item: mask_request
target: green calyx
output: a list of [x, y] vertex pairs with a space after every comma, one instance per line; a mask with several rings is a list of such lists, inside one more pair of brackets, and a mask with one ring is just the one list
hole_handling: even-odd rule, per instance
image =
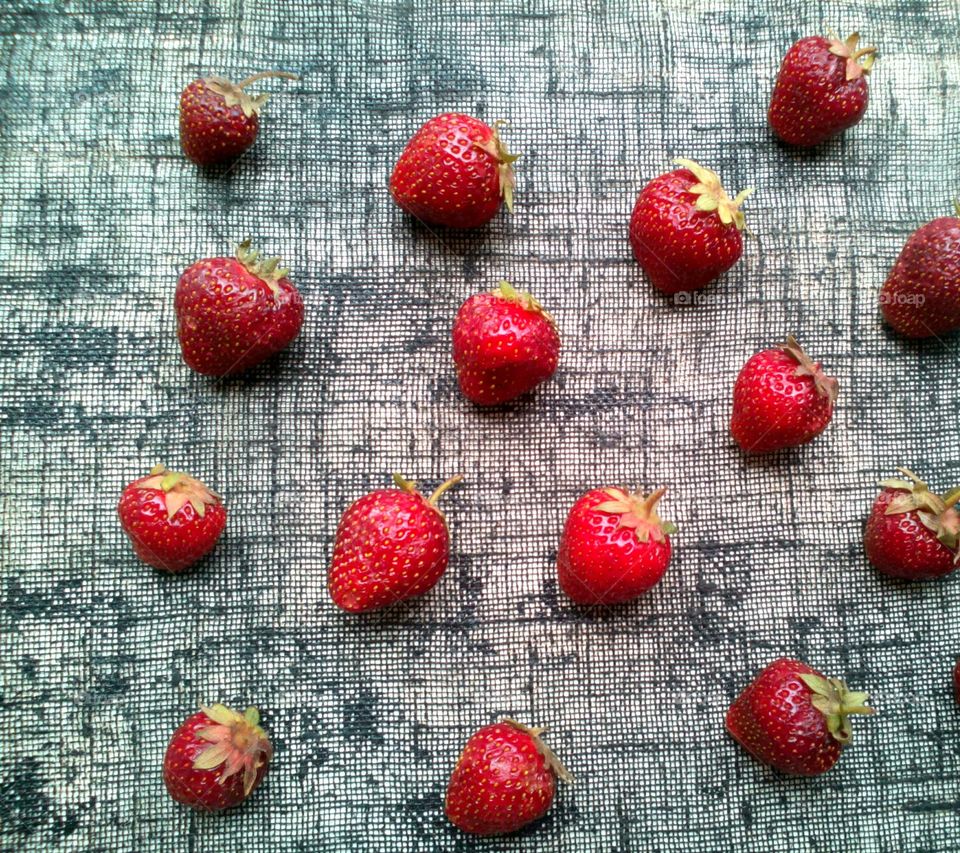
[[265, 282], [270, 288], [274, 296], [278, 298], [280, 293], [280, 289], [277, 282], [289, 274], [289, 267], [280, 267], [281, 257], [262, 258], [259, 250], [253, 249], [249, 237], [237, 246], [235, 257], [248, 272]]
[[612, 499], [593, 506], [594, 510], [619, 516], [619, 527], [632, 529], [640, 542], [647, 542], [651, 539], [658, 542], [665, 542], [665, 536], [674, 534], [677, 530], [676, 524], [662, 520], [657, 511], [657, 504], [666, 492], [666, 488], [659, 488], [646, 497], [641, 490], [630, 494], [626, 490], [615, 488], [608, 488], [603, 491]]
[[500, 719], [501, 723], [508, 725], [530, 736], [537, 750], [543, 758], [548, 769], [560, 780], [569, 783], [573, 782], [573, 776], [547, 744], [539, 737], [548, 730], [540, 727], [529, 727], [510, 718], [505, 718]]
[[500, 193], [506, 204], [509, 212], [513, 213], [513, 201], [516, 184], [515, 176], [512, 164], [520, 158], [521, 154], [513, 154], [508, 151], [501, 139], [498, 131], [508, 123], [503, 120], [497, 120], [493, 125], [491, 138], [486, 143], [473, 143], [479, 148], [494, 158], [498, 163], [498, 172]]
[[781, 345], [780, 349], [796, 361], [798, 365], [794, 375], [799, 376], [809, 376], [813, 378], [817, 392], [822, 396], [828, 397], [831, 403], [836, 403], [839, 392], [839, 384], [836, 378], [827, 376], [823, 371], [821, 365], [812, 361], [799, 344], [793, 335], [788, 335], [785, 343]]
[[204, 78], [204, 84], [212, 91], [222, 96], [227, 107], [240, 106], [245, 116], [249, 118], [260, 113], [268, 98], [267, 94], [252, 96], [244, 91], [245, 87], [259, 80], [269, 78], [281, 78], [293, 80], [299, 80], [298, 75], [287, 72], [266, 71], [254, 74], [237, 84], [224, 77], [216, 76]]
[[517, 304], [526, 310], [541, 315], [551, 323], [555, 325], [554, 319], [544, 308], [540, 302], [530, 293], [525, 291], [518, 291], [509, 281], [501, 280], [496, 288], [491, 291], [492, 295]]
[[902, 467], [897, 469], [906, 479], [891, 478], [879, 482], [881, 487], [905, 492], [891, 500], [885, 511], [885, 515], [894, 515], [915, 512], [923, 525], [936, 535], [939, 542], [952, 551], [957, 551], [956, 559], [960, 563], [960, 514], [955, 507], [960, 499], [960, 487], [953, 488], [941, 496], [930, 491], [926, 483], [908, 469]]
[[844, 681], [812, 674], [800, 674], [799, 678], [812, 691], [811, 704], [824, 716], [829, 733], [840, 743], [846, 745], [852, 741], [852, 731], [848, 717], [852, 715], [872, 715], [876, 710], [865, 705], [869, 695], [864, 692], [850, 691]]
[[186, 503], [190, 503], [197, 515], [202, 519], [205, 515], [207, 506], [221, 504], [221, 497], [198, 480], [183, 472], [172, 472], [167, 470], [164, 465], [158, 464], [151, 470], [150, 475], [139, 483], [138, 489], [156, 489], [164, 493], [168, 519], [172, 519]]
[[754, 192], [753, 187], [743, 190], [731, 199], [723, 188], [719, 176], [713, 171], [689, 159], [677, 158], [672, 162], [691, 172], [697, 180], [687, 191], [697, 197], [695, 208], [704, 212], [716, 212], [722, 224], [726, 226], [734, 225], [741, 232], [745, 227], [745, 217], [740, 208], [744, 201]]
[[[860, 38], [859, 33], [854, 33], [844, 40], [832, 32], [829, 32], [830, 42], [829, 53], [846, 60], [845, 78], [848, 82], [869, 74], [876, 60], [877, 48], [873, 46], [865, 48], [857, 49]], [[859, 60], [866, 57], [861, 66]]]

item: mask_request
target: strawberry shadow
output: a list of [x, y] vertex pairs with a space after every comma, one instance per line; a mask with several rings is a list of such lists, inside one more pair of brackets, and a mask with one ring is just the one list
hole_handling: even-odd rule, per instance
[[229, 393], [238, 388], [251, 388], [278, 383], [290, 383], [303, 377], [305, 369], [302, 358], [301, 347], [297, 346], [288, 348], [239, 374], [222, 377], [202, 377], [208, 381], [208, 389], [221, 393]]
[[792, 145], [784, 141], [771, 130], [768, 124], [767, 129], [767, 140], [771, 143], [789, 160], [799, 163], [816, 161], [828, 157], [837, 157], [841, 155], [844, 142], [844, 134], [840, 134], [811, 147], [805, 147]]

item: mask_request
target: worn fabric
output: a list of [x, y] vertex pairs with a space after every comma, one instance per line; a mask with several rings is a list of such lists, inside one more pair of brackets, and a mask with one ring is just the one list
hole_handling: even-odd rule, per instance
[[[960, 581], [907, 585], [883, 579], [865, 563], [860, 535], [879, 480], [904, 463], [943, 489], [959, 480], [957, 338], [907, 343], [880, 323], [875, 295], [907, 234], [948, 211], [960, 187], [960, 9], [954, 0], [801, 3], [790, 0], [590, 0], [56, 3], [19, 0], [1, 7], [2, 85], [0, 444], [3, 465], [1, 849], [108, 850], [942, 851], [959, 849], [960, 720], [948, 676], [960, 643]], [[223, 254], [248, 234], [269, 254], [283, 254], [307, 302], [304, 332], [286, 354], [241, 378], [217, 383], [189, 372], [180, 359], [171, 300], [178, 273], [199, 257]], [[444, 579], [423, 599], [361, 618], [336, 611], [324, 584], [337, 518], [352, 499], [387, 482], [395, 470], [431, 488], [457, 471], [466, 479], [444, 498], [455, 555]], [[682, 155], [717, 169], [731, 193], [752, 185], [744, 259], [722, 280], [686, 303], [657, 295], [632, 261], [626, 229], [638, 188]], [[825, 778], [788, 780], [756, 764], [722, 730], [725, 707], [767, 661], [787, 653], [871, 693], [880, 714], [856, 721], [855, 744]], [[407, 219], [390, 201], [386, 178], [406, 140], [426, 118], [448, 109], [511, 122], [503, 137], [520, 158], [516, 211], [471, 234], [435, 232]], [[666, 579], [640, 602], [604, 611], [579, 610], [558, 593], [554, 559], [566, 510], [587, 487], [667, 485], [662, 514], [680, 526]], [[550, 727], [549, 741], [575, 774], [546, 820], [508, 842], [469, 840], [445, 822], [440, 804], [448, 775], [467, 736], [503, 714]], [[530, 398], [496, 411], [479, 411], [459, 396], [450, 357], [449, 326], [460, 302], [504, 277], [536, 294], [556, 318], [564, 341], [559, 374]], [[813, 152], [793, 152], [770, 137], [764, 111], [781, 56], [795, 39], [830, 27], [880, 46], [867, 115], [859, 126]], [[276, 743], [276, 761], [256, 798], [229, 815], [195, 816], [166, 797], [159, 772], [168, 734], [203, 701], [258, 706]], [[792, 332], [841, 382], [834, 423], [808, 448], [746, 460], [727, 434], [733, 382], [745, 359]], [[214, 555], [185, 576], [166, 577], [137, 562], [114, 514], [121, 487], [159, 462], [192, 472], [227, 497], [228, 529]], [[240, 77], [271, 67], [301, 73], [301, 83], [274, 81], [257, 146], [234, 167], [200, 172], [178, 152], [178, 91], [201, 73]]]

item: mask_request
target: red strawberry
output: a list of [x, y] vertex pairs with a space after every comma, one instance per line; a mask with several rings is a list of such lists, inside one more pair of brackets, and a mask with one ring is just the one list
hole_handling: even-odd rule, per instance
[[734, 388], [731, 433], [742, 449], [749, 453], [762, 453], [805, 444], [821, 433], [831, 420], [839, 389], [837, 380], [824, 374], [819, 363], [813, 363], [791, 334], [784, 345], [757, 353], [749, 359], [741, 370]]
[[745, 226], [744, 216], [739, 207], [754, 190], [746, 189], [731, 200], [724, 190], [716, 173], [690, 160], [676, 159], [674, 163], [683, 168], [659, 176], [646, 185], [638, 197], [630, 220], [630, 238], [635, 258], [657, 289], [669, 294], [703, 288], [733, 266], [742, 254], [741, 232]]
[[278, 268], [279, 258], [262, 260], [247, 240], [238, 246], [235, 258], [208, 258], [196, 262], [180, 276], [175, 295], [175, 309], [178, 321], [178, 334], [185, 363], [197, 372], [218, 377], [241, 373], [282, 350], [299, 334], [303, 320], [303, 300], [295, 286], [286, 278], [288, 268]]
[[422, 595], [434, 586], [446, 570], [449, 557], [449, 534], [444, 516], [437, 506], [438, 499], [449, 488], [462, 480], [462, 475], [454, 476], [437, 488], [428, 499], [420, 494], [413, 483], [394, 473], [394, 480], [399, 488], [374, 491], [354, 502], [343, 515], [338, 526], [328, 580], [329, 593], [336, 605], [350, 612], [361, 612], [383, 608], [403, 600]]
[[163, 779], [169, 793], [176, 801], [205, 812], [217, 812], [236, 806], [250, 796], [266, 774], [273, 752], [271, 742], [259, 724], [259, 711], [250, 706], [242, 715], [220, 704], [214, 704], [188, 717], [174, 733], [167, 748], [163, 764]]
[[954, 664], [953, 673], [953, 684], [954, 696], [957, 703], [960, 704], [960, 658], [958, 658]]
[[468, 399], [480, 405], [497, 405], [511, 400], [531, 390], [554, 374], [559, 360], [560, 339], [553, 319], [530, 293], [517, 291], [509, 282], [501, 281], [497, 289], [470, 297], [460, 308], [452, 330], [453, 354], [461, 390]]
[[900, 334], [914, 339], [944, 334], [960, 328], [960, 203], [956, 203], [956, 216], [938, 218], [916, 230], [907, 240], [880, 292], [879, 301], [884, 318]]
[[[857, 49], [860, 34], [854, 33], [845, 42], [834, 36], [829, 39], [817, 36], [802, 39], [793, 45], [784, 58], [777, 78], [768, 112], [768, 120], [775, 133], [788, 144], [805, 147], [814, 146], [861, 121], [868, 104], [867, 77], [875, 61], [876, 47]], [[858, 61], [866, 56], [862, 66]]]
[[259, 128], [259, 114], [268, 97], [265, 93], [252, 98], [244, 89], [249, 84], [268, 77], [280, 77], [293, 80], [299, 79], [296, 75], [284, 72], [260, 72], [236, 84], [222, 77], [201, 78], [192, 82], [182, 91], [180, 99], [180, 134], [182, 150], [190, 160], [204, 167], [232, 160], [244, 153], [255, 141]]
[[558, 552], [557, 565], [560, 586], [569, 597], [579, 604], [611, 604], [632, 599], [648, 591], [663, 577], [671, 557], [671, 545], [668, 535], [677, 531], [674, 524], [660, 520], [655, 507], [667, 489], [660, 488], [647, 497], [640, 492], [630, 494], [616, 487], [590, 490], [578, 500], [568, 515]]
[[866, 706], [867, 693], [851, 692], [843, 681], [826, 677], [800, 661], [781, 657], [767, 666], [731, 705], [726, 716], [726, 729], [744, 748], [760, 761], [788, 774], [815, 776], [826, 772], [835, 764], [844, 746], [850, 743], [852, 736], [848, 716], [854, 714], [873, 714], [875, 710]]
[[198, 561], [213, 549], [226, 524], [226, 511], [219, 496], [199, 481], [184, 473], [167, 471], [163, 465], [156, 465], [148, 476], [139, 479], [125, 487], [118, 504], [118, 512], [122, 528], [131, 540], [137, 556], [152, 567], [173, 573], [178, 573]]
[[485, 836], [511, 833], [540, 818], [549, 810], [555, 795], [557, 778], [567, 782], [572, 781], [572, 776], [540, 737], [545, 729], [527, 727], [508, 718], [498, 723], [482, 728], [469, 739], [450, 778], [445, 799], [445, 813], [452, 823], [465, 832]]
[[401, 209], [426, 223], [454, 228], [474, 228], [486, 223], [496, 215], [503, 199], [512, 213], [515, 180], [512, 165], [520, 156], [508, 153], [497, 132], [504, 122], [497, 121], [492, 129], [481, 121], [462, 114], [449, 113], [435, 117], [424, 124], [410, 140], [394, 168], [390, 181], [390, 192]]
[[953, 489], [942, 497], [929, 491], [927, 485], [908, 469], [898, 468], [908, 480], [892, 479], [881, 481], [883, 489], [875, 502], [865, 528], [864, 543], [868, 559], [883, 574], [910, 580], [924, 580], [938, 578], [953, 572], [960, 562], [960, 516], [955, 506], [960, 498], [960, 488]]

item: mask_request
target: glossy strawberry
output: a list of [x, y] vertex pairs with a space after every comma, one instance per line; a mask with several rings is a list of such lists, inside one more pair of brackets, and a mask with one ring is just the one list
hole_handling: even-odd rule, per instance
[[852, 734], [848, 717], [854, 714], [873, 714], [874, 710], [866, 706], [867, 693], [850, 691], [843, 681], [826, 677], [799, 660], [781, 658], [768, 665], [730, 706], [726, 716], [726, 730], [754, 757], [784, 773], [805, 776], [815, 776], [826, 772], [836, 763], [844, 747], [851, 742]]
[[875, 501], [865, 528], [864, 543], [868, 559], [883, 574], [909, 580], [925, 580], [941, 577], [955, 571], [960, 561], [960, 518], [956, 506], [960, 496], [960, 488], [953, 489], [942, 497], [929, 491], [927, 485], [908, 469], [899, 468], [906, 479], [888, 479], [880, 483], [883, 490]]
[[882, 314], [891, 327], [906, 337], [921, 338], [945, 334], [960, 328], [960, 203], [956, 204], [956, 216], [942, 217], [926, 224], [913, 233], [906, 242], [880, 291], [879, 300]]
[[953, 690], [955, 701], [960, 705], [960, 657], [955, 662], [952, 675]]
[[515, 180], [512, 165], [520, 156], [508, 153], [497, 132], [504, 122], [496, 122], [493, 129], [479, 120], [463, 114], [448, 113], [435, 117], [424, 124], [410, 140], [394, 168], [390, 181], [390, 192], [400, 208], [423, 222], [454, 228], [473, 228], [483, 225], [495, 216], [504, 200], [512, 213]]
[[856, 124], [862, 119], [868, 104], [867, 77], [875, 61], [876, 47], [857, 49], [859, 35], [855, 33], [844, 41], [836, 37], [826, 38], [817, 36], [801, 39], [792, 46], [784, 58], [776, 82], [768, 112], [768, 120], [775, 133], [788, 144], [805, 147], [814, 146]]
[[446, 481], [428, 498], [420, 494], [412, 483], [395, 474], [394, 480], [398, 488], [374, 491], [354, 502], [343, 515], [338, 526], [328, 580], [329, 593], [336, 605], [350, 612], [361, 612], [383, 608], [403, 600], [422, 595], [434, 586], [446, 570], [449, 557], [449, 534], [444, 516], [437, 506], [438, 497], [463, 478], [458, 475]]
[[250, 796], [264, 778], [273, 754], [271, 742], [259, 724], [259, 711], [250, 706], [242, 715], [220, 704], [215, 704], [189, 716], [174, 733], [167, 748], [163, 764], [163, 779], [169, 794], [178, 802], [204, 812], [217, 812], [236, 806]]
[[675, 532], [676, 526], [660, 519], [656, 508], [666, 489], [658, 489], [647, 497], [639, 492], [631, 494], [616, 487], [590, 490], [578, 500], [569, 513], [561, 539], [557, 561], [559, 583], [564, 592], [578, 604], [611, 604], [632, 599], [646, 592], [659, 582], [666, 570], [671, 556], [670, 534]]
[[139, 558], [155, 568], [173, 573], [182, 571], [202, 558], [213, 549], [226, 524], [226, 511], [219, 496], [199, 481], [184, 473], [167, 471], [163, 465], [156, 465], [148, 476], [139, 479], [125, 487], [118, 504], [118, 513], [122, 528], [129, 537]]
[[209, 258], [196, 262], [181, 275], [176, 289], [175, 302], [179, 339], [184, 361], [198, 373], [219, 377], [238, 374], [256, 365], [287, 347], [301, 330], [304, 309], [301, 295], [287, 277], [288, 269], [279, 267], [279, 258], [261, 259], [248, 240], [239, 244], [235, 258]]
[[496, 405], [515, 399], [551, 377], [557, 368], [560, 348], [560, 339], [553, 319], [533, 296], [525, 292], [519, 292], [508, 282], [502, 280], [494, 291], [471, 296], [459, 309], [452, 331], [453, 354], [461, 390], [468, 399], [479, 405]]
[[251, 96], [243, 89], [256, 81], [273, 76], [295, 80], [299, 79], [296, 75], [283, 72], [263, 72], [254, 75], [237, 84], [221, 77], [200, 78], [192, 82], [182, 91], [180, 99], [180, 132], [181, 148], [188, 158], [199, 165], [206, 166], [227, 162], [240, 156], [255, 142], [259, 129], [259, 116], [268, 95]]
[[820, 364], [812, 362], [793, 336], [788, 336], [786, 343], [779, 347], [757, 353], [749, 359], [741, 370], [734, 388], [731, 433], [744, 452], [762, 453], [805, 444], [821, 433], [831, 420], [839, 389], [837, 380], [824, 374]]
[[635, 258], [656, 288], [667, 294], [701, 289], [732, 267], [742, 255], [742, 231], [745, 226], [744, 215], [739, 208], [753, 190], [744, 190], [731, 200], [725, 192], [716, 173], [690, 160], [678, 159], [673, 162], [683, 168], [662, 175], [649, 182], [639, 194], [630, 220], [630, 239]]
[[540, 818], [548, 811], [554, 799], [557, 779], [569, 782], [573, 778], [541, 738], [544, 729], [527, 727], [508, 718], [498, 723], [482, 728], [469, 739], [450, 778], [445, 799], [445, 813], [449, 820], [464, 832], [485, 836], [511, 833]]

